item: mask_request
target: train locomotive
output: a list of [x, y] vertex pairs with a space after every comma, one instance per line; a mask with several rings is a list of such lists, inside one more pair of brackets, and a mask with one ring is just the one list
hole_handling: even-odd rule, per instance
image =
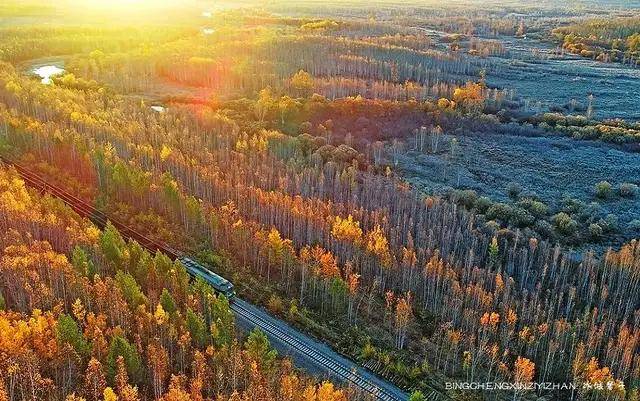
[[213, 272], [201, 264], [187, 257], [180, 257], [178, 260], [183, 264], [189, 273], [193, 276], [201, 278], [212, 286], [216, 292], [225, 296], [230, 302], [235, 298], [236, 294], [233, 284], [228, 280]]

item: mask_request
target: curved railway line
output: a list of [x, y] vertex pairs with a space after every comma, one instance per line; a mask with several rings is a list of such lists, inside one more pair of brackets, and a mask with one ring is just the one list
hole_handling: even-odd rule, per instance
[[[408, 401], [409, 397], [405, 392], [389, 382], [378, 377], [373, 373], [336, 353], [325, 345], [298, 331], [283, 321], [273, 317], [257, 307], [237, 297], [230, 306], [237, 320], [242, 320], [245, 327], [259, 327], [273, 342], [282, 344], [281, 350], [295, 352], [299, 360], [302, 359], [307, 366], [313, 365], [328, 374], [382, 401]], [[128, 239], [137, 241], [141, 246], [151, 252], [161, 251], [173, 259], [183, 257], [183, 253], [151, 239], [122, 223], [110, 218], [105, 214], [84, 200], [56, 186], [48, 184], [43, 178], [10, 159], [0, 155], [0, 162], [13, 166], [28, 186], [50, 194], [62, 200], [81, 216], [88, 218], [102, 229], [109, 222], [118, 229], [121, 235]], [[451, 399], [447, 395], [434, 389], [425, 396], [426, 400]]]

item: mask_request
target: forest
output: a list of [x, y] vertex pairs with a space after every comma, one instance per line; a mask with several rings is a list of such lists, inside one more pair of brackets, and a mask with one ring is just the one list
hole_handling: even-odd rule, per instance
[[246, 398], [292, 400], [301, 399], [344, 400], [346, 395], [327, 381], [318, 385], [295, 372], [289, 361], [279, 361], [263, 333], [253, 331], [244, 342], [235, 337], [233, 317], [226, 299], [220, 297], [203, 281], [190, 282], [185, 268], [162, 254], [151, 255], [134, 242], [126, 243], [112, 225], [101, 231], [58, 200], [29, 190], [14, 169], [3, 167], [0, 171], [1, 210], [3, 234], [0, 267], [3, 279], [3, 294], [0, 298], [0, 396], [3, 400], [26, 399], [105, 400], [203, 400], [215, 395], [217, 399], [241, 400]]
[[552, 32], [567, 50], [582, 56], [604, 61], [609, 61], [633, 64], [638, 64], [638, 58], [640, 54], [640, 20], [636, 17], [620, 17], [612, 20], [606, 19], [592, 19], [557, 29]]
[[[473, 4], [398, 6], [383, 1], [346, 3], [226, 2], [218, 7], [198, 1], [179, 8], [146, 4], [83, 5], [69, 0], [53, 6], [12, 0], [0, 6], [0, 153], [147, 237], [191, 256], [234, 283], [239, 297], [260, 306], [406, 391], [412, 401], [421, 401], [433, 388], [453, 400], [638, 400], [640, 381], [640, 191], [639, 121], [599, 117], [604, 100], [585, 91], [583, 99], [550, 104], [537, 93], [495, 84], [506, 56], [514, 66], [524, 63], [504, 39], [538, 34], [548, 61], [574, 52], [601, 63], [638, 64], [638, 10], [604, 10], [617, 18], [593, 20], [594, 9], [562, 11], [557, 6], [491, 3], [485, 10]], [[113, 224], [99, 227], [50, 194], [30, 188], [13, 166], [0, 162], [0, 401], [270, 400], [317, 401], [367, 400], [371, 397], [341, 383], [314, 376], [277, 353], [261, 330], [244, 332], [236, 326], [230, 302], [202, 280], [191, 279], [182, 263], [125, 238]], [[558, 161], [577, 149], [584, 159], [599, 151], [624, 172], [604, 178], [579, 170], [581, 191], [550, 191], [508, 176], [506, 154], [491, 173], [472, 169], [474, 144], [495, 139], [554, 141]], [[446, 382], [575, 383], [574, 389], [529, 389], [500, 392], [447, 390]], [[530, 174], [562, 179], [547, 160]], [[408, 170], [425, 158], [431, 165], [409, 179]], [[116, 23], [109, 15], [125, 12], [117, 7], [132, 7], [131, 13]], [[467, 170], [484, 185], [466, 185]], [[526, 55], [541, 63], [540, 53], [531, 49]]]

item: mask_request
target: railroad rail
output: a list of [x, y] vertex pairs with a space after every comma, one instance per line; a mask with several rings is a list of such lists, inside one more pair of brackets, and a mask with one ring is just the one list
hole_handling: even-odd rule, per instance
[[136, 241], [144, 248], [153, 253], [157, 251], [163, 252], [172, 259], [176, 259], [184, 255], [182, 253], [163, 244], [153, 240], [123, 223], [108, 216], [86, 201], [56, 186], [50, 184], [40, 176], [32, 172], [18, 163], [6, 157], [0, 155], [0, 161], [15, 168], [27, 185], [40, 191], [48, 193], [60, 199], [81, 216], [89, 219], [102, 229], [110, 222], [119, 232], [125, 238]]
[[[382, 401], [407, 401], [409, 397], [405, 392], [363, 368], [318, 344], [315, 340], [292, 328], [285, 323], [263, 312], [257, 307], [241, 299], [237, 298], [230, 306], [237, 318], [243, 319], [252, 325], [261, 329], [267, 336], [284, 344], [304, 356], [312, 363], [320, 366], [345, 382], [351, 384]], [[18, 163], [0, 154], [0, 161], [15, 168], [27, 185], [44, 193], [48, 193], [60, 199], [81, 216], [89, 219], [102, 229], [109, 222], [118, 229], [121, 235], [130, 240], [134, 240], [150, 252], [160, 251], [173, 259], [183, 257], [183, 253], [151, 239], [123, 223], [111, 218], [86, 201], [56, 186], [50, 184], [44, 179]], [[435, 389], [425, 396], [427, 400], [450, 399], [445, 395]]]
[[343, 380], [373, 395], [379, 400], [386, 401], [406, 400], [408, 397], [398, 389], [393, 392], [378, 384], [374, 383], [367, 377], [363, 374], [362, 369], [354, 366], [349, 366], [337, 359], [330, 353], [325, 352], [319, 347], [313, 347], [313, 340], [305, 336], [299, 336], [289, 334], [294, 330], [286, 326], [283, 330], [283, 326], [276, 320], [263, 317], [260, 313], [256, 312], [254, 306], [247, 304], [242, 300], [238, 300], [231, 305], [231, 309], [237, 314], [249, 320], [259, 323], [259, 327], [270, 336], [299, 351], [326, 367]]

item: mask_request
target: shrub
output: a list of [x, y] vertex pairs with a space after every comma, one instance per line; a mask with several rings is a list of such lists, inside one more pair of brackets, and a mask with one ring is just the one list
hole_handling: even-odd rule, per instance
[[640, 231], [640, 219], [633, 219], [635, 220], [631, 220], [627, 225], [627, 228], [632, 231]]
[[365, 361], [375, 356], [377, 352], [376, 348], [372, 345], [370, 341], [367, 341], [362, 348], [360, 356], [360, 359]]
[[493, 235], [497, 232], [496, 231], [500, 229], [500, 224], [494, 220], [488, 220], [484, 225], [482, 231], [487, 235]]
[[288, 316], [290, 319], [295, 321], [297, 319], [300, 312], [295, 299], [290, 300], [290, 304], [288, 312]]
[[301, 134], [307, 133], [307, 134], [311, 132], [312, 130], [312, 125], [310, 122], [306, 121], [300, 124], [299, 130]]
[[567, 197], [565, 199], [564, 197], [561, 211], [562, 211], [568, 214], [578, 214], [583, 212], [583, 210], [586, 206], [584, 202], [578, 199]]
[[565, 235], [570, 236], [574, 235], [577, 229], [577, 225], [576, 221], [572, 219], [569, 215], [563, 212], [560, 212], [552, 217], [552, 221], [557, 231]]
[[417, 390], [410, 394], [409, 401], [425, 401], [426, 399], [422, 392], [418, 390]]
[[594, 238], [598, 238], [602, 236], [603, 234], [603, 230], [601, 226], [595, 223], [593, 223], [588, 226], [589, 235]]
[[536, 216], [541, 217], [548, 214], [549, 210], [549, 207], [544, 203], [543, 202], [534, 200], [533, 202], [532, 200], [530, 207], [529, 206], [529, 211]]
[[278, 295], [274, 294], [272, 294], [267, 303], [267, 306], [269, 310], [275, 314], [279, 314], [283, 311], [284, 305], [282, 300]]
[[549, 209], [547, 205], [541, 201], [535, 200], [528, 198], [524, 198], [517, 203], [518, 206], [527, 210], [536, 217], [540, 218], [548, 214]]
[[474, 206], [478, 213], [484, 213], [491, 207], [492, 203], [492, 201], [487, 197], [483, 196], [476, 199]]
[[525, 209], [519, 207], [515, 207], [511, 209], [510, 224], [520, 227], [525, 227], [530, 225], [534, 223], [535, 217]]
[[471, 209], [475, 204], [478, 197], [477, 193], [473, 190], [453, 190], [450, 196], [452, 201], [459, 204], [464, 206], [468, 209]]
[[590, 202], [584, 209], [580, 214], [580, 219], [587, 222], [593, 222], [597, 221], [600, 217], [602, 210], [601, 205], [597, 202]]
[[540, 197], [538, 195], [535, 191], [527, 190], [523, 190], [520, 194], [520, 199], [528, 199], [532, 201], [541, 201]]
[[619, 192], [620, 196], [627, 198], [633, 198], [637, 196], [638, 192], [638, 187], [636, 184], [630, 183], [622, 183], [619, 187]]
[[595, 193], [598, 198], [600, 198], [605, 199], [610, 197], [612, 191], [612, 187], [610, 183], [607, 181], [601, 181], [595, 185]]
[[618, 219], [616, 215], [612, 214], [608, 214], [605, 218], [606, 219], [602, 219], [597, 223], [602, 227], [605, 232], [613, 232], [617, 230], [618, 228]]
[[540, 220], [538, 221], [537, 221], [534, 227], [536, 231], [537, 232], [546, 237], [551, 237], [553, 233], [553, 227], [548, 221], [544, 220]]
[[513, 183], [509, 183], [506, 189], [507, 189], [507, 193], [510, 198], [514, 199], [518, 199], [518, 198], [522, 191], [522, 189], [521, 185], [515, 182], [511, 182]]
[[512, 214], [512, 208], [510, 205], [502, 203], [495, 203], [486, 211], [487, 218], [494, 220], [500, 220], [507, 223], [510, 219]]

